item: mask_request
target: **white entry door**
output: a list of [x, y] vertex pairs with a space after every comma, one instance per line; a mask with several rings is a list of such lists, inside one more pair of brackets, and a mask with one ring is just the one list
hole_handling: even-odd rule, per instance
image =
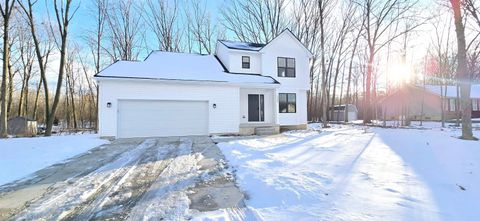
[[117, 134], [119, 138], [142, 137], [155, 137], [176, 136], [199, 135], [208, 135], [208, 101], [177, 101], [155, 100], [120, 100], [118, 106]]

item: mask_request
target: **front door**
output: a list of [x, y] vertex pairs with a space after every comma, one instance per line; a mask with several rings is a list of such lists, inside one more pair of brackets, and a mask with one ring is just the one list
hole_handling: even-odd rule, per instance
[[248, 97], [248, 121], [251, 122], [263, 122], [264, 120], [264, 95], [262, 94], [249, 94]]

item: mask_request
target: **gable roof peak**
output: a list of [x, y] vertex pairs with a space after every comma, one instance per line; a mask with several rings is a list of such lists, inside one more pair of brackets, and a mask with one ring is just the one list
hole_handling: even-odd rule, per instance
[[313, 57], [313, 54], [301, 41], [289, 28], [285, 28], [276, 36], [271, 40], [266, 43], [247, 42], [245, 41], [235, 41], [222, 39], [218, 39], [217, 41], [229, 49], [256, 52], [260, 52], [266, 48], [274, 41], [285, 34], [289, 35], [292, 38], [304, 49], [309, 56], [309, 57]]
[[279, 38], [279, 37], [284, 35], [286, 34], [295, 40], [302, 49], [307, 53], [310, 58], [313, 57], [313, 54], [301, 41], [289, 28], [285, 28], [284, 30], [264, 46], [260, 51], [264, 50], [266, 48], [273, 42]]

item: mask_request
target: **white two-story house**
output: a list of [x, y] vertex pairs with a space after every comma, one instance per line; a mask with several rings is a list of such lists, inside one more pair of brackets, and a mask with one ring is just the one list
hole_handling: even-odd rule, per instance
[[216, 46], [215, 55], [205, 55], [154, 51], [143, 61], [118, 61], [103, 70], [95, 76], [99, 87], [99, 132], [101, 136], [121, 138], [132, 137], [149, 137], [228, 134], [260, 134], [277, 133], [282, 129], [305, 129], [307, 124], [307, 92], [309, 88], [309, 61], [312, 55], [309, 51], [288, 29], [267, 44], [248, 43], [219, 40]]

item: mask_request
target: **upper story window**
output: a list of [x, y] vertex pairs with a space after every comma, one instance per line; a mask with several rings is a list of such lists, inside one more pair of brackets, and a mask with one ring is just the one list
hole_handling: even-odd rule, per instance
[[242, 68], [245, 69], [250, 69], [250, 57], [248, 56], [242, 56]]
[[278, 77], [294, 77], [296, 76], [295, 69], [295, 60], [294, 58], [278, 57], [277, 59], [277, 63]]

